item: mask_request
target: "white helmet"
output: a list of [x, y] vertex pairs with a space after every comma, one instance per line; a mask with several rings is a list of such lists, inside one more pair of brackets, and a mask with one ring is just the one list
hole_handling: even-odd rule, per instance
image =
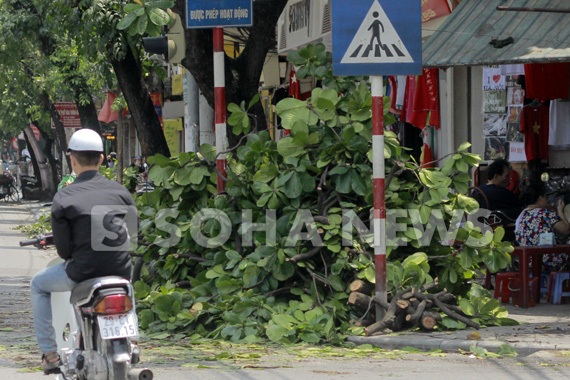
[[68, 145], [68, 151], [84, 151], [103, 152], [103, 144], [101, 136], [95, 131], [91, 129], [84, 128], [77, 131], [72, 135]]

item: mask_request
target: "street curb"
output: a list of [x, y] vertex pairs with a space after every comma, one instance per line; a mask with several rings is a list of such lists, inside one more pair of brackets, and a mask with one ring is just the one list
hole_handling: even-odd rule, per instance
[[445, 351], [459, 351], [457, 350], [470, 351], [470, 346], [476, 346], [484, 348], [489, 351], [496, 352], [501, 345], [507, 344], [514, 348], [519, 354], [529, 354], [533, 352], [545, 350], [570, 350], [570, 343], [556, 344], [533, 342], [515, 342], [501, 341], [449, 339], [442, 339], [425, 337], [409, 336], [374, 336], [370, 337], [354, 336], [349, 336], [347, 340], [358, 345], [369, 344], [382, 348], [389, 349], [398, 349], [406, 347], [412, 347], [424, 350], [430, 350], [439, 349]]

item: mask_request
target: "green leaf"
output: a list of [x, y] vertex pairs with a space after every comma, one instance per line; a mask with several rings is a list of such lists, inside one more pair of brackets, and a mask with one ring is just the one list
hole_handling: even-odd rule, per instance
[[299, 176], [297, 172], [293, 172], [290, 178], [282, 189], [282, 191], [288, 198], [292, 199], [297, 198], [302, 194], [303, 186], [300, 180]]
[[274, 342], [278, 342], [287, 334], [289, 330], [285, 328], [278, 325], [272, 324], [271, 324], [267, 327], [266, 332], [267, 336], [270, 340]]
[[258, 102], [259, 102], [260, 98], [260, 97], [259, 93], [256, 93], [250, 101], [248, 105], [248, 110], [251, 109], [252, 106]]
[[504, 344], [498, 347], [498, 354], [505, 357], [514, 357], [518, 356], [518, 354], [514, 348], [508, 344]]
[[127, 14], [128, 13], [138, 10], [138, 9], [144, 7], [140, 4], [133, 3], [125, 5], [124, 10]]
[[170, 17], [167, 12], [159, 8], [151, 8], [148, 13], [151, 22], [155, 24], [156, 25], [161, 26], [169, 24], [170, 20]]
[[317, 334], [313, 333], [304, 332], [300, 334], [299, 333], [299, 338], [305, 342], [310, 343], [316, 343], [320, 342], [321, 339]]
[[169, 295], [166, 295], [162, 294], [164, 295], [159, 295], [154, 301], [155, 304], [158, 310], [165, 312], [170, 312], [170, 311], [172, 307], [172, 300]]
[[128, 13], [117, 25], [117, 29], [120, 30], [124, 30], [130, 27], [130, 25], [134, 22], [137, 17], [138, 16], [134, 13]]
[[458, 151], [462, 151], [467, 150], [470, 146], [471, 148], [471, 143], [469, 142], [465, 142], [461, 144], [457, 150]]
[[475, 310], [472, 303], [467, 299], [466, 298], [462, 298], [459, 302], [459, 305], [464, 313], [469, 316], [474, 316], [475, 314]]
[[369, 282], [374, 284], [375, 282], [376, 276], [374, 268], [370, 266], [367, 266], [364, 271], [365, 277]]
[[340, 292], [345, 291], [345, 285], [340, 276], [336, 275], [329, 275], [328, 278], [328, 280], [333, 288], [334, 289]]
[[136, 32], [141, 35], [145, 33], [148, 23], [149, 20], [147, 15], [142, 15], [137, 21], [136, 28]]
[[280, 154], [284, 157], [294, 156], [298, 156], [304, 153], [304, 149], [302, 147], [295, 143], [292, 137], [286, 137], [279, 140], [277, 144], [277, 149]]
[[159, 8], [166, 9], [171, 8], [175, 5], [175, 1], [173, 0], [156, 0], [149, 3], [148, 2], [148, 7], [155, 8]]
[[356, 170], [352, 170], [350, 174], [350, 176], [352, 181], [351, 186], [352, 184], [352, 188], [356, 194], [361, 195], [365, 195], [366, 193], [367, 188], [365, 180], [362, 177]]

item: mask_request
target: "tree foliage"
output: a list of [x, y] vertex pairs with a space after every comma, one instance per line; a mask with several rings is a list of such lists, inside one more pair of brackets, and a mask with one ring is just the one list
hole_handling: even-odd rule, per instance
[[[147, 263], [150, 277], [136, 284], [142, 326], [157, 334], [187, 334], [250, 342], [266, 338], [281, 342], [339, 342], [351, 330], [349, 321], [357, 316], [346, 304], [348, 284], [357, 278], [375, 282], [374, 260], [369, 237], [361, 230], [343, 227], [347, 215], [357, 216], [368, 226], [373, 200], [371, 153], [371, 97], [367, 78], [332, 77], [330, 55], [320, 46], [309, 46], [289, 56], [301, 71], [327, 83], [327, 89], [315, 88], [308, 100], [285, 99], [277, 104], [277, 111], [290, 135], [275, 143], [266, 131], [250, 133], [245, 144], [228, 157], [226, 194], [216, 194], [215, 149], [203, 144], [200, 154], [184, 153], [174, 160], [158, 155], [150, 158], [150, 177], [158, 187], [154, 192], [138, 198], [142, 219], [138, 252]], [[388, 210], [407, 209], [395, 238], [407, 245], [388, 248], [388, 291], [394, 291], [410, 285], [418, 287], [437, 277], [443, 287], [466, 299], [465, 305], [480, 305], [479, 298], [489, 296], [481, 290], [470, 290], [475, 271], [484, 263], [494, 272], [510, 263], [511, 244], [502, 242], [502, 230], [484, 232], [473, 222], [462, 223], [452, 245], [448, 244], [448, 235], [437, 229], [426, 245], [419, 227], [426, 231], [432, 223], [430, 216], [436, 214], [447, 229], [456, 225], [455, 210], [476, 211], [476, 201], [465, 196], [470, 178], [468, 172], [480, 159], [467, 151], [468, 143], [446, 159], [441, 168], [423, 168], [413, 161], [391, 132], [385, 132], [388, 181], [386, 195]], [[250, 125], [247, 106], [229, 105], [233, 127], [247, 132]], [[486, 323], [501, 323], [505, 310], [496, 305], [473, 316]], [[266, 232], [247, 232], [253, 227], [248, 221], [275, 225], [274, 237]], [[390, 119], [385, 101], [385, 119]]]

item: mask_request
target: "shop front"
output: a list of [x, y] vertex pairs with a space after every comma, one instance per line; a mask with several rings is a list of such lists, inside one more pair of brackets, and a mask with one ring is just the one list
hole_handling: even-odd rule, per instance
[[570, 9], [566, 1], [480, 0], [464, 0], [423, 45], [423, 68], [438, 68], [440, 73], [441, 102], [442, 134], [447, 138], [438, 140], [439, 156], [452, 151], [465, 141], [471, 141], [473, 152], [479, 154], [487, 162], [497, 158], [507, 158], [523, 177], [529, 167], [536, 178], [543, 172], [549, 172], [563, 186], [563, 178], [570, 174]]

